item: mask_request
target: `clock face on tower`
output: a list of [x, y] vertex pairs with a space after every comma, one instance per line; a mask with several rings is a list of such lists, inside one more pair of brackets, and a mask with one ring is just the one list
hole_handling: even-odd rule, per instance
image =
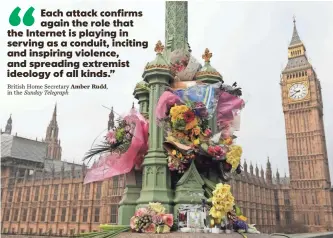
[[304, 83], [295, 83], [297, 84], [293, 84], [289, 89], [288, 95], [289, 97], [290, 98], [294, 100], [301, 100], [305, 98], [308, 94], [308, 86]]

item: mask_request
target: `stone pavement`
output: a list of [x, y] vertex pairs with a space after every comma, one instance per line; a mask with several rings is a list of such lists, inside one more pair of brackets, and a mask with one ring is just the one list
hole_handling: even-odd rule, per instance
[[[223, 234], [190, 233], [182, 233], [175, 232], [167, 234], [150, 234], [128, 233], [123, 233], [116, 237], [119, 238], [157, 238], [244, 238], [240, 234], [236, 233], [229, 234], [221, 233]], [[249, 238], [333, 238], [333, 233], [308, 233], [304, 234], [271, 234], [273, 235], [265, 234], [245, 234]], [[53, 236], [46, 236], [24, 235], [7, 235], [1, 234], [0, 238], [56, 238]], [[66, 237], [71, 237], [70, 235]]]
[[[123, 233], [116, 237], [119, 238], [148, 238], [224, 238], [222, 237], [231, 238], [243, 238], [243, 236], [237, 233], [226, 234], [226, 233], [219, 234], [205, 233], [190, 233], [172, 232], [174, 233], [162, 234], [158, 234], [128, 233]], [[271, 238], [271, 236], [267, 234], [247, 234], [245, 235], [249, 238]]]

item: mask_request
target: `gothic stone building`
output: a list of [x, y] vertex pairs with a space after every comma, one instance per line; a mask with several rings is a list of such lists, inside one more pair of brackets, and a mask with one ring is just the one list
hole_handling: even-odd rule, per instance
[[[294, 25], [293, 36], [288, 51], [288, 63], [281, 76], [282, 101], [285, 118], [286, 132], [290, 178], [284, 177], [280, 178], [279, 171], [274, 177], [269, 159], [265, 171], [244, 162], [242, 174], [236, 176], [231, 182], [233, 193], [245, 216], [249, 218], [249, 223], [255, 223], [260, 231], [267, 233], [278, 231], [287, 232], [309, 232], [333, 230], [333, 214], [332, 207], [333, 197], [328, 168], [328, 161], [322, 115], [323, 104], [321, 94], [320, 83], [315, 72], [307, 59], [304, 46]], [[72, 235], [83, 232], [98, 230], [99, 224], [109, 223], [117, 224], [118, 205], [121, 200], [126, 184], [126, 177], [131, 175], [120, 176], [101, 182], [83, 185], [86, 166], [61, 161], [61, 148], [58, 136], [59, 130], [56, 118], [56, 106], [51, 121], [47, 129], [45, 140], [37, 141], [11, 135], [12, 125], [12, 117], [8, 120], [5, 130], [1, 135], [1, 233]], [[112, 128], [114, 124], [114, 116], [112, 110], [109, 116], [108, 128]]]

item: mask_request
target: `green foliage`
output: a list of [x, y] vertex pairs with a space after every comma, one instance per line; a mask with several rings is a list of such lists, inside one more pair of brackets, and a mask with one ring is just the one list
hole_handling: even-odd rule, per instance
[[101, 154], [105, 152], [108, 152], [110, 149], [110, 145], [106, 143], [101, 144], [103, 145], [97, 145], [97, 146], [93, 148], [88, 151], [83, 159], [84, 160], [88, 160], [88, 164], [90, 162], [91, 158], [95, 156], [96, 155]]
[[201, 146], [202, 149], [207, 152], [208, 150], [208, 145], [206, 143], [202, 143]]
[[125, 129], [123, 128], [118, 128], [116, 131], [116, 137], [117, 141], [123, 141]]
[[173, 226], [171, 227], [170, 231], [178, 231], [178, 218], [174, 218]]
[[177, 130], [181, 131], [185, 130], [186, 122], [183, 120], [177, 120], [173, 123], [173, 127]]
[[202, 119], [202, 122], [201, 127], [203, 131], [207, 129], [208, 127], [209, 129], [209, 121], [205, 119]]
[[115, 237], [121, 233], [130, 231], [130, 227], [129, 226], [111, 225], [103, 224], [105, 225], [100, 225], [100, 227], [102, 231], [98, 232], [96, 232], [84, 233], [77, 236], [77, 237], [88, 238], [111, 238]]
[[241, 209], [237, 206], [235, 206], [235, 211], [237, 216], [241, 216], [242, 214]]

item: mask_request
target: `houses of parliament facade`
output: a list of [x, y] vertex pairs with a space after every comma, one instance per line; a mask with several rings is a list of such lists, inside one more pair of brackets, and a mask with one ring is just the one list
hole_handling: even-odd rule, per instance
[[[292, 232], [297, 233], [327, 231], [333, 231], [333, 191], [331, 186], [323, 120], [323, 104], [320, 83], [312, 66], [308, 61], [305, 46], [299, 36], [294, 22], [292, 39], [288, 48], [288, 62], [282, 73], [280, 82], [281, 88], [282, 104], [284, 115], [290, 177], [281, 176], [277, 170], [274, 174], [268, 157], [265, 170], [244, 162], [243, 167], [243, 173], [235, 177], [231, 182], [233, 193], [238, 204], [251, 223], [255, 223], [260, 231], [264, 233], [281, 232]], [[61, 143], [58, 137], [59, 131], [57, 120], [57, 107], [55, 106], [51, 121], [46, 131], [46, 136], [42, 141], [26, 139], [17, 135], [12, 135], [12, 117], [8, 119], [5, 129], [1, 134], [1, 233], [57, 235], [71, 235], [91, 231], [97, 231], [100, 224], [110, 223], [116, 225], [118, 218], [118, 207], [126, 187], [127, 181], [133, 177], [135, 171], [104, 181], [84, 185], [83, 182], [87, 167], [83, 165], [61, 161]], [[114, 115], [112, 110], [109, 116], [108, 128], [112, 128], [114, 124]]]

